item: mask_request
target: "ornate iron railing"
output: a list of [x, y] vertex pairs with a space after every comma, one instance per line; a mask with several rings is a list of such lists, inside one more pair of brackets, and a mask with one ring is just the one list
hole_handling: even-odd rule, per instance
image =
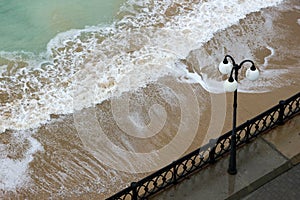
[[[195, 172], [213, 163], [229, 152], [230, 150], [231, 131], [230, 131], [216, 139], [212, 140], [207, 144], [175, 161], [163, 168], [137, 182], [133, 182], [130, 186], [110, 197], [106, 200], [130, 200], [145, 199], [178, 182]], [[260, 134], [273, 128], [278, 125], [280, 125], [290, 118], [299, 113], [300, 109], [300, 92], [284, 101], [280, 101], [279, 104], [238, 126], [236, 130], [237, 147], [249, 142], [251, 140]]]

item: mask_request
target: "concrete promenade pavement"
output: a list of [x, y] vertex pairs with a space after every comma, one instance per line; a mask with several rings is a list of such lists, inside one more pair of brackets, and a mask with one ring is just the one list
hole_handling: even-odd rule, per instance
[[298, 200], [300, 197], [300, 164], [297, 164], [297, 165], [286, 172], [285, 172], [271, 181], [267, 183], [253, 192], [246, 196], [243, 200], [260, 200], [258, 199], [266, 200], [270, 199], [271, 200]]
[[224, 157], [213, 165], [205, 169], [200, 171], [183, 181], [174, 186], [167, 189], [150, 199], [159, 200], [197, 200], [206, 199], [204, 200], [239, 199], [289, 199], [293, 200], [300, 199], [299, 193], [300, 189], [300, 168], [298, 163], [300, 162], [300, 115], [298, 115], [286, 122], [283, 126], [279, 126], [272, 130], [260, 136], [248, 144], [238, 149], [237, 154], [237, 165], [238, 173], [235, 175], [230, 175], [227, 173], [228, 163], [228, 157]]

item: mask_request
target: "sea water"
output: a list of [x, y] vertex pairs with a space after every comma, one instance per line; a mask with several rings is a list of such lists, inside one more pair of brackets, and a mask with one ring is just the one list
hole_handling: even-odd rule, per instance
[[16, 0], [2, 0], [0, 3], [0, 36], [0, 50], [5, 51], [21, 51], [38, 52], [45, 51], [48, 42], [59, 33], [72, 29], [83, 29], [87, 26], [92, 26], [102, 24], [108, 24], [112, 22], [123, 1], [121, 0], [113, 0], [109, 1], [105, 0], [90, 0], [86, 1], [74, 0], [65, 0], [61, 1], [57, 0], [52, 1], [42, 0], [26, 0], [22, 1]]

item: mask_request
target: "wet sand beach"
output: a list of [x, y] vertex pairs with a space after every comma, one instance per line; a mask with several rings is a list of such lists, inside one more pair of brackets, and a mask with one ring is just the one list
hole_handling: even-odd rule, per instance
[[[178, 59], [175, 66], [183, 66], [185, 72], [164, 75], [137, 88], [127, 90], [105, 100], [95, 106], [80, 107], [82, 101], [93, 101], [96, 97], [94, 86], [88, 82], [76, 85], [73, 99], [67, 99], [75, 108], [73, 113], [51, 114], [50, 120], [38, 127], [21, 130], [9, 129], [0, 134], [0, 147], [1, 169], [4, 173], [0, 177], [0, 199], [104, 199], [124, 188], [132, 182], [136, 181], [161, 168], [191, 151], [205, 144], [211, 139], [216, 138], [230, 130], [232, 125], [232, 113], [233, 93], [220, 92], [222, 86], [221, 81], [227, 79], [218, 72], [217, 66], [226, 54], [230, 54], [239, 62], [245, 59], [252, 59], [261, 72], [261, 78], [256, 82], [250, 82], [244, 78], [245, 69], [241, 70], [239, 85], [238, 104], [238, 124], [242, 123], [298, 92], [300, 87], [300, 14], [300, 3], [296, 0], [288, 0], [276, 7], [265, 8], [261, 11], [250, 13], [238, 23], [216, 33], [210, 40], [200, 47], [192, 49], [186, 57]], [[108, 77], [105, 83], [100, 84], [104, 92], [115, 83]], [[202, 78], [207, 88], [191, 78], [191, 74], [195, 74]], [[3, 93], [0, 97], [2, 105], [6, 104], [7, 96]], [[152, 62], [151, 57], [139, 62]], [[77, 80], [81, 80], [84, 73], [79, 75]], [[134, 82], [138, 75], [129, 81]], [[152, 73], [160, 71], [155, 68]], [[70, 83], [66, 81], [62, 85]]]
[[[23, 199], [29, 198], [30, 199], [38, 197], [44, 199], [52, 198], [57, 199], [103, 199], [125, 187], [131, 182], [145, 177], [149, 173], [131, 173], [112, 169], [104, 164], [86, 149], [78, 135], [74, 121], [72, 116], [60, 116], [56, 121], [40, 128], [32, 137], [42, 144], [44, 150], [33, 154], [34, 158], [29, 165], [30, 182], [14, 192], [1, 191], [4, 199], [16, 198]], [[277, 103], [279, 99], [284, 99], [298, 92], [299, 85], [295, 85], [277, 90], [269, 93], [255, 94], [239, 94], [238, 115], [238, 124], [244, 122]], [[218, 113], [225, 110], [221, 107], [216, 109], [217, 115], [226, 115], [224, 122], [224, 127], [214, 123], [212, 127], [208, 127], [211, 114], [210, 110], [200, 114], [202, 121], [199, 121], [199, 128], [190, 145], [184, 153], [187, 153], [204, 144], [205, 144], [204, 138], [210, 139], [215, 138], [231, 129], [232, 101], [232, 94], [226, 94], [226, 113]], [[143, 140], [127, 139], [134, 146], [135, 150], [141, 152], [153, 149], [159, 149], [162, 145], [167, 145], [177, 128], [174, 122], [178, 121], [175, 115], [171, 122], [167, 122], [165, 126], [171, 126], [163, 129], [160, 133], [149, 139]], [[1, 135], [1, 143], [10, 147], [9, 152], [7, 156], [11, 159], [20, 159], [27, 149], [25, 142], [16, 141], [9, 131]], [[99, 105], [99, 113], [105, 112], [105, 108], [109, 107], [109, 101]], [[105, 129], [105, 133], [113, 134], [118, 129], [111, 125], [111, 126]], [[214, 95], [214, 101], [224, 101], [224, 95]], [[125, 167], [131, 162], [128, 160], [119, 160], [119, 165]], [[120, 139], [115, 135], [109, 138], [119, 141], [120, 145], [128, 146], [128, 144], [121, 144]], [[207, 132], [208, 128], [210, 128], [211, 135], [202, 134]], [[174, 152], [170, 151], [170, 159]], [[141, 159], [141, 163], [148, 161]], [[173, 151], [176, 151], [176, 147], [173, 147]], [[255, 104], [252, 102], [260, 102]], [[177, 110], [177, 114], [181, 114]]]

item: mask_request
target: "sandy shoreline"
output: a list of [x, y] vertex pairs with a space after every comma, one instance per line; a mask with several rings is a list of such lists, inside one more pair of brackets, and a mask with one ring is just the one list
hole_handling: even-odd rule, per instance
[[[49, 198], [70, 198], [74, 199], [89, 198], [103, 198], [111, 194], [116, 192], [131, 182], [145, 177], [148, 173], [132, 174], [111, 169], [97, 159], [86, 149], [77, 133], [72, 116], [65, 116], [62, 120], [56, 119], [58, 121], [41, 127], [33, 137], [37, 139], [42, 145], [44, 150], [35, 154], [34, 159], [30, 164], [30, 183], [28, 188], [21, 188], [14, 192], [9, 192], [1, 191], [3, 198], [27, 198], [39, 196], [44, 199]], [[238, 100], [238, 124], [242, 123], [273, 106], [277, 104], [279, 100], [287, 98], [299, 91], [300, 85], [288, 86], [268, 93], [254, 94], [247, 94], [239, 93]], [[202, 145], [205, 137], [210, 138], [216, 138], [215, 136], [222, 134], [231, 129], [232, 101], [232, 93], [226, 94], [226, 117], [220, 133], [212, 131], [213, 135], [206, 135], [209, 124], [211, 113], [210, 108], [202, 113], [198, 131], [193, 141], [185, 153], [187, 153]], [[159, 145], [166, 145], [174, 135], [165, 135], [160, 132], [161, 137], [152, 138], [152, 141], [146, 140], [147, 143], [154, 144], [158, 149], [157, 141], [168, 139]], [[133, 140], [131, 141], [136, 144], [136, 151], [140, 150], [145, 151], [142, 147], [146, 144], [145, 141]], [[8, 144], [10, 139], [9, 133], [5, 134], [1, 134], [1, 142], [6, 141]], [[213, 99], [219, 99], [224, 100], [224, 95], [214, 95]], [[80, 193], [85, 187], [89, 187], [88, 192]], [[221, 107], [216, 106], [216, 110], [225, 110]], [[169, 131], [176, 131], [173, 126]], [[218, 126], [211, 129], [218, 131]], [[120, 163], [126, 164], [127, 162], [120, 161]], [[148, 148], [153, 147], [151, 144]]]

